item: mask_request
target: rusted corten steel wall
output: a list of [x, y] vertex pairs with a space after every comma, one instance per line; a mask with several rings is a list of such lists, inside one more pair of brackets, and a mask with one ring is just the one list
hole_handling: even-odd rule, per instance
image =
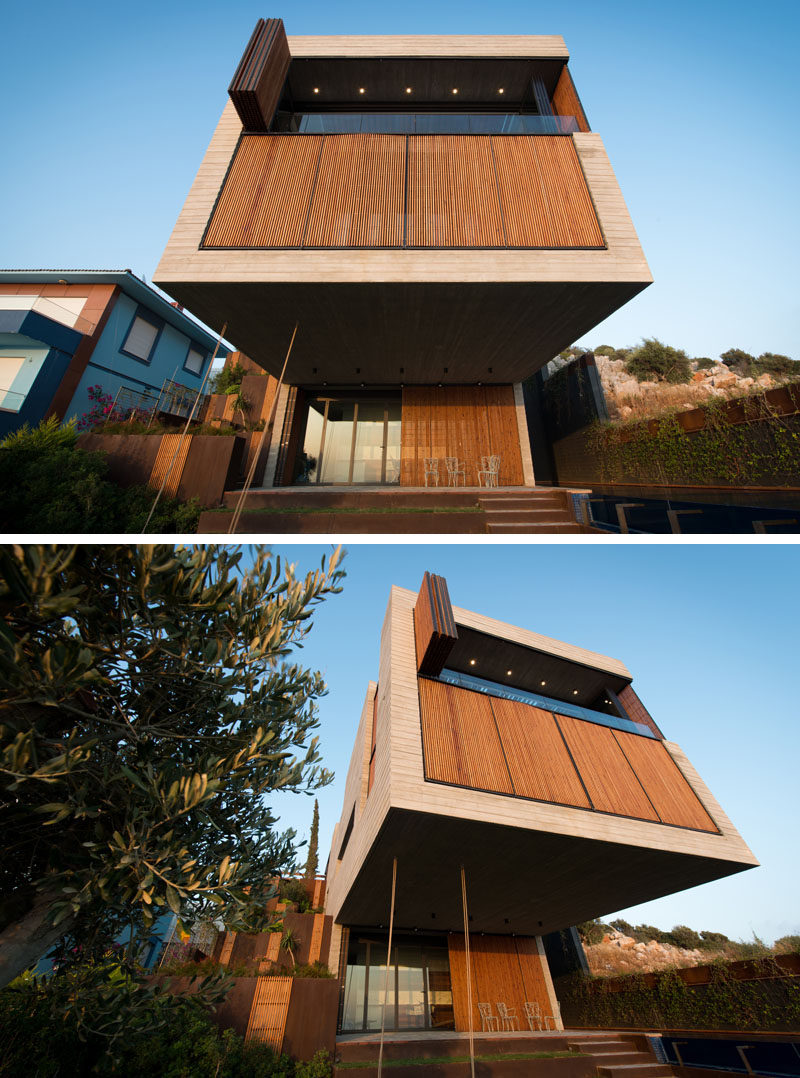
[[540, 709], [517, 701], [493, 697], [421, 677], [419, 684], [425, 776], [428, 780], [715, 833], [716, 826], [662, 742]]
[[512, 386], [406, 386], [402, 392], [401, 455], [401, 486], [424, 486], [425, 458], [438, 459], [439, 485], [448, 483], [445, 458], [451, 456], [465, 462], [465, 484], [477, 485], [481, 457], [491, 454], [500, 456], [499, 486], [511, 486], [524, 484], [516, 409]]
[[311, 135], [242, 135], [203, 239], [205, 248], [494, 248], [597, 249], [605, 246], [592, 199], [571, 138], [562, 136], [492, 136], [351, 134]]

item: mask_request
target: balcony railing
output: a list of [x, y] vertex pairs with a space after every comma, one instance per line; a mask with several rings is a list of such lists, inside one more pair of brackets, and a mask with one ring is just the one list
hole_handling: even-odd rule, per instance
[[330, 112], [283, 115], [275, 119], [274, 132], [306, 134], [339, 134], [370, 133], [393, 134], [516, 135], [571, 134], [580, 130], [575, 116], [552, 116], [511, 114], [351, 112], [345, 113]]

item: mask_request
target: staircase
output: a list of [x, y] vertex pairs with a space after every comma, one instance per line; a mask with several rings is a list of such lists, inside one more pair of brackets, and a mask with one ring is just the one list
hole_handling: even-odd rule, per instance
[[600, 530], [576, 521], [569, 492], [560, 490], [531, 490], [487, 492], [479, 495], [478, 501], [486, 516], [486, 531], [490, 534], [503, 534], [598, 533]]
[[670, 1078], [674, 1073], [669, 1065], [660, 1063], [654, 1058], [644, 1038], [639, 1036], [627, 1036], [611, 1037], [607, 1035], [603, 1038], [577, 1038], [568, 1040], [568, 1046], [571, 1050], [591, 1055], [596, 1065], [597, 1078]]

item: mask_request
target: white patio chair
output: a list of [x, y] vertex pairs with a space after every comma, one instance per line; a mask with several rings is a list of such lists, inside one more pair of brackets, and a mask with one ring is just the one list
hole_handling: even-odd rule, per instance
[[[543, 1018], [545, 1025], [545, 1029], [551, 1028], [554, 1030], [558, 1029], [561, 1018], [560, 1013], [560, 1003], [556, 1002], [552, 1004], [554, 1013], [551, 1015], [544, 1015]], [[548, 1025], [552, 1022], [552, 1026]]]
[[537, 1002], [526, 1001], [524, 1005], [526, 1017], [530, 1030], [534, 1031], [534, 1025], [540, 1032], [544, 1028], [540, 1004]]
[[[498, 486], [498, 481], [501, 457], [494, 454], [480, 457], [480, 467], [478, 473], [478, 479], [479, 485], [483, 485], [487, 487], [494, 487]], [[483, 476], [483, 482], [480, 480]]]
[[514, 1010], [510, 1010], [504, 1002], [497, 1002], [497, 1009], [500, 1020], [503, 1024], [503, 1029], [511, 1031], [519, 1027], [519, 1022]]
[[477, 1005], [481, 1019], [483, 1032], [487, 1031], [497, 1031], [498, 1018], [491, 1013], [491, 1005], [488, 1003], [479, 1003]]
[[438, 458], [424, 458], [424, 486], [432, 485], [437, 486], [439, 482], [438, 463]]
[[445, 462], [448, 474], [448, 485], [457, 486], [459, 475], [462, 479], [462, 485], [466, 486], [465, 471], [465, 463], [459, 461], [457, 457], [446, 457]]

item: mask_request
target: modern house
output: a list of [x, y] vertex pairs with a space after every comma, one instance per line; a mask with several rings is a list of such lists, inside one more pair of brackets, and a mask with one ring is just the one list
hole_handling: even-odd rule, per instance
[[599, 135], [592, 132], [570, 74], [568, 51], [561, 36], [287, 37], [280, 19], [260, 20], [232, 80], [225, 108], [155, 275], [156, 282], [219, 331], [223, 328], [254, 361], [280, 380], [287, 354], [264, 485], [322, 484], [435, 485], [424, 462], [436, 460], [439, 485], [447, 485], [446, 458], [457, 458], [465, 470], [456, 482], [477, 486], [482, 456], [499, 456], [499, 486], [535, 485], [521, 390], [522, 381], [648, 285], [652, 278]]
[[90, 411], [89, 386], [99, 386], [122, 410], [132, 407], [186, 410], [186, 402], [201, 389], [217, 341], [193, 319], [129, 271], [1, 270], [0, 275], [0, 438], [27, 423], [30, 427], [53, 415], [64, 421]]
[[[419, 593], [393, 586], [382, 630], [377, 681], [369, 682], [345, 784], [342, 814], [333, 835], [320, 922], [301, 930], [314, 956], [327, 963], [339, 980], [338, 1016], [328, 1013], [331, 1032], [365, 1035], [375, 1031], [485, 1030], [479, 1003], [496, 1017], [498, 1002], [509, 1008], [526, 1031], [526, 1006], [552, 1029], [562, 1028], [546, 938], [578, 923], [753, 867], [758, 862], [677, 744], [667, 740], [632, 686], [632, 675], [621, 661], [450, 605], [445, 579], [426, 573]], [[250, 1035], [269, 1027], [276, 1048], [294, 985], [280, 988], [275, 977], [262, 976], [247, 1017]], [[264, 971], [280, 953], [273, 936], [221, 940], [217, 956], [254, 954]], [[325, 1006], [336, 1009], [333, 993]]]
[[[419, 594], [393, 586], [382, 631], [378, 679], [369, 684], [346, 782], [342, 817], [334, 833], [328, 871], [326, 911], [333, 919], [332, 962], [337, 958], [342, 987], [341, 1031], [380, 1029], [383, 985], [377, 970], [387, 961], [387, 925], [393, 912], [393, 983], [385, 1020], [387, 1029], [421, 1028], [482, 1029], [477, 1002], [504, 1002], [523, 1016], [526, 1001], [560, 1022], [543, 937], [574, 924], [753, 867], [755, 858], [677, 744], [667, 741], [633, 688], [631, 674], [622, 662], [451, 605], [444, 578], [426, 574]], [[464, 921], [469, 927], [471, 978], [467, 974]], [[391, 881], [396, 861], [394, 908]]]

